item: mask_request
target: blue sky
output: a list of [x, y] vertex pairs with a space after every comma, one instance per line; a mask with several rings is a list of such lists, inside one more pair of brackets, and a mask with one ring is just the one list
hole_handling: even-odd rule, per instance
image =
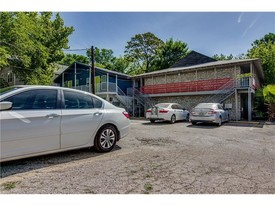
[[[175, 40], [180, 40], [186, 42], [190, 50], [194, 50], [209, 56], [216, 54], [237, 55], [242, 53], [246, 53], [249, 48], [251, 48], [251, 43], [257, 39], [261, 38], [266, 34], [270, 32], [275, 33], [275, 12], [61, 12], [61, 17], [65, 20], [65, 25], [75, 27], [74, 33], [70, 36], [70, 40], [69, 44], [72, 49], [90, 48], [91, 45], [101, 48], [113, 49], [115, 56], [123, 55], [126, 44], [135, 34], [151, 32], [164, 41], [172, 37]], [[74, 53], [85, 54], [85, 52], [72, 52]]]

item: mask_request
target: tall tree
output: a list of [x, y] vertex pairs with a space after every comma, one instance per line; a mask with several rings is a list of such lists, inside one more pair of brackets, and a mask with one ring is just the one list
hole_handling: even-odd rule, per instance
[[[102, 48], [102, 49], [95, 47], [94, 55], [95, 65], [101, 68], [105, 68], [109, 70], [117, 71], [118, 72], [125, 73], [128, 67], [129, 63], [124, 57], [115, 57], [114, 54], [113, 50], [109, 49]], [[88, 58], [91, 63], [91, 50], [88, 50], [87, 53]]]
[[274, 84], [275, 82], [275, 34], [273, 33], [269, 33], [262, 38], [258, 40], [256, 40], [252, 43], [252, 47], [248, 52], [248, 57], [251, 58], [260, 58], [263, 67], [264, 73], [264, 79], [266, 84]]
[[137, 34], [128, 41], [124, 51], [126, 59], [133, 64], [137, 65], [137, 72], [139, 73], [148, 72], [152, 71], [154, 67], [153, 65], [156, 58], [157, 51], [158, 51], [163, 44], [163, 41], [161, 40], [153, 34], [149, 32], [141, 34]]
[[247, 57], [247, 55], [243, 53], [240, 53], [242, 54], [238, 54], [237, 56], [234, 56], [231, 54], [227, 56], [223, 54], [217, 55], [219, 54], [216, 54], [212, 57], [215, 59], [219, 61], [227, 60], [238, 59], [246, 59]]
[[70, 65], [74, 63], [75, 62], [83, 63], [85, 64], [89, 64], [89, 61], [87, 57], [82, 55], [74, 54], [65, 54], [65, 55], [62, 59], [62, 60], [58, 62], [60, 64], [69, 66]]
[[18, 77], [27, 84], [31, 83], [46, 84], [51, 83], [51, 78], [46, 78], [49, 81], [45, 81], [45, 76], [53, 76], [53, 72], [54, 68], [52, 63], [59, 61], [64, 57], [64, 52], [61, 50], [69, 48], [68, 43], [68, 36], [74, 31], [73, 27], [66, 27], [63, 20], [58, 13], [56, 14], [54, 20], [51, 12], [45, 12], [41, 13], [33, 12], [2, 12], [0, 15], [1, 28], [0, 37], [0, 53], [5, 55], [1, 56], [0, 67], [9, 66]]
[[[108, 70], [111, 66], [115, 58], [115, 56], [113, 54], [113, 50], [109, 49], [102, 48], [102, 49], [95, 47], [94, 52], [94, 57], [95, 65], [102, 68], [107, 68]], [[89, 60], [91, 63], [91, 50], [87, 50], [87, 53], [86, 53]]]
[[108, 68], [111, 70], [123, 73], [126, 73], [129, 66], [129, 62], [123, 57], [119, 56], [121, 57], [116, 58], [113, 60], [113, 64], [111, 68]]
[[231, 54], [228, 56], [227, 56], [223, 54], [217, 55], [219, 54], [216, 54], [212, 57], [215, 59], [219, 61], [228, 60], [232, 60], [234, 58], [232, 54]]
[[154, 64], [155, 66], [155, 70], [159, 70], [168, 68], [187, 55], [188, 51], [188, 49], [187, 44], [181, 41], [175, 41], [171, 38], [168, 40], [163, 44], [162, 44], [157, 53], [157, 58]]

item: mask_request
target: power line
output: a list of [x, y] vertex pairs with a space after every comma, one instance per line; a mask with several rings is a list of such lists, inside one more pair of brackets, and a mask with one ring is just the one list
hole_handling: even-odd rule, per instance
[[86, 49], [82, 48], [84, 49], [63, 49], [63, 51], [80, 51], [89, 50], [89, 48], [84, 48]]

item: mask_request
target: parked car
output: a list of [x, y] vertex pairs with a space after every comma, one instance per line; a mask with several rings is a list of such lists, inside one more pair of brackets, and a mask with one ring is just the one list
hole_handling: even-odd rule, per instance
[[184, 120], [189, 121], [189, 112], [184, 108], [180, 105], [176, 103], [159, 103], [154, 106], [146, 111], [146, 119], [149, 119], [151, 123], [153, 123], [157, 120], [159, 120], [170, 121], [172, 124], [179, 120]]
[[192, 124], [193, 125], [194, 125], [198, 122], [210, 122], [218, 124], [220, 127], [222, 123], [226, 121], [229, 121], [229, 114], [227, 110], [224, 110], [222, 105], [218, 103], [200, 103], [193, 109], [192, 110], [190, 116], [190, 120]]
[[89, 93], [73, 89], [49, 86], [25, 86], [21, 87], [14, 87], [0, 95], [0, 114], [1, 136], [1, 144], [0, 161], [5, 161], [22, 158], [74, 149], [94, 146], [99, 152], [107, 152], [111, 151], [119, 140], [128, 134], [130, 125], [129, 115], [124, 109], [119, 108], [100, 98]]

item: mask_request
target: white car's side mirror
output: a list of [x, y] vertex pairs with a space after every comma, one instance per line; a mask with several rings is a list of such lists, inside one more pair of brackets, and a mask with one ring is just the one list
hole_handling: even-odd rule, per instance
[[12, 108], [12, 102], [7, 102], [3, 101], [5, 102], [0, 102], [0, 111], [9, 110]]

